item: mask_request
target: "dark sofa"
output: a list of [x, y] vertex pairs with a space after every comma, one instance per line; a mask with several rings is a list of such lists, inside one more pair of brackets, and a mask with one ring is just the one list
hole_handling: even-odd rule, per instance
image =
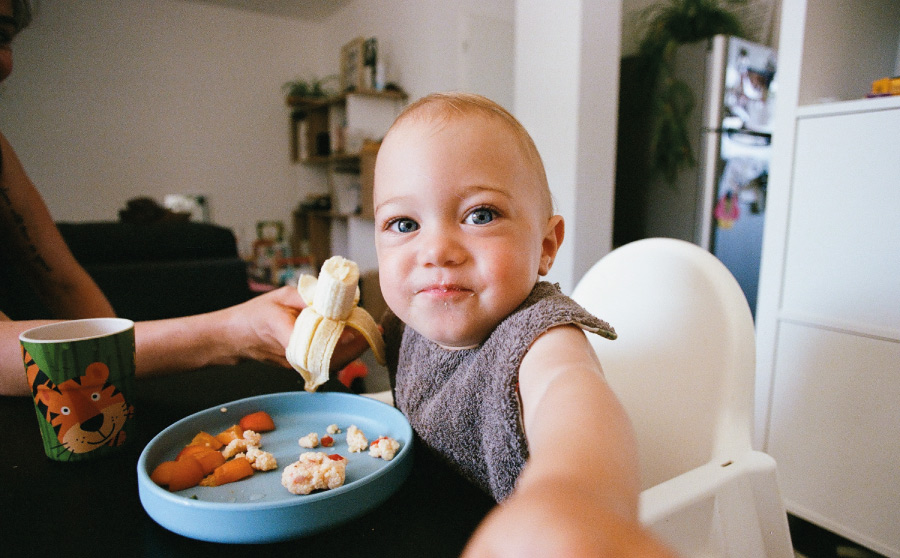
[[[212, 311], [248, 300], [252, 295], [248, 288], [246, 263], [239, 257], [235, 237], [230, 229], [210, 224], [193, 222], [124, 223], [119, 222], [86, 222], [82, 223], [58, 223], [59, 229], [76, 258], [96, 281], [108, 298], [119, 316], [135, 320], [146, 320], [182, 316]], [[27, 282], [9, 262], [0, 261], [0, 308], [13, 319], [32, 319], [53, 317], [39, 300]]]

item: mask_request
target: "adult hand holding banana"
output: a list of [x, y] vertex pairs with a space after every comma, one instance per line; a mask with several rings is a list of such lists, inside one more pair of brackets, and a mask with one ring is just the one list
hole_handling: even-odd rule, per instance
[[310, 275], [300, 275], [298, 290], [306, 305], [296, 320], [286, 351], [286, 359], [304, 378], [306, 391], [313, 391], [328, 379], [331, 357], [345, 326], [349, 326], [361, 333], [372, 349], [376, 359], [381, 365], [385, 363], [385, 351], [383, 338], [373, 317], [365, 310], [357, 305], [360, 298], [360, 292], [358, 287], [359, 271], [356, 263], [339, 256], [335, 256], [324, 261], [318, 279]]

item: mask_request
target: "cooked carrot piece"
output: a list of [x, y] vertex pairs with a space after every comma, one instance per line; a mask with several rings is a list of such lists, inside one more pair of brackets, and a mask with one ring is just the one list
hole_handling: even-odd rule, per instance
[[205, 445], [188, 445], [183, 448], [178, 454], [175, 459], [177, 461], [189, 456], [200, 453], [205, 453], [211, 451], [219, 452]]
[[150, 475], [151, 480], [158, 485], [163, 486], [168, 486], [171, 480], [172, 472], [172, 468], [176, 463], [173, 461], [167, 461], [161, 463], [154, 469]]
[[208, 447], [215, 450], [220, 449], [224, 444], [214, 436], [206, 432], [201, 432], [196, 435], [188, 445], [190, 446], [195, 445]]
[[256, 432], [267, 432], [275, 429], [275, 425], [271, 416], [266, 411], [260, 411], [246, 415], [241, 418], [238, 425], [245, 430], [252, 430]]
[[233, 440], [237, 439], [241, 439], [243, 436], [243, 428], [239, 425], [234, 425], [216, 435], [215, 438], [225, 446]]
[[254, 471], [248, 459], [244, 457], [237, 457], [219, 466], [208, 476], [201, 482], [205, 486], [218, 486], [237, 481], [252, 475]]
[[[214, 471], [215, 468], [223, 464], [226, 460], [221, 452], [201, 446], [188, 446], [176, 459], [176, 461], [183, 459], [193, 459], [199, 462], [203, 468], [204, 476]], [[199, 448], [192, 451], [185, 453], [188, 448]]]
[[193, 457], [200, 462], [204, 470], [204, 474], [208, 474], [220, 466], [224, 464], [226, 460], [222, 454], [218, 452], [214, 452], [202, 455], [198, 457]]
[[199, 461], [195, 459], [183, 459], [180, 461], [175, 461], [170, 468], [171, 470], [168, 486], [169, 491], [174, 492], [198, 485], [204, 476], [203, 468]]

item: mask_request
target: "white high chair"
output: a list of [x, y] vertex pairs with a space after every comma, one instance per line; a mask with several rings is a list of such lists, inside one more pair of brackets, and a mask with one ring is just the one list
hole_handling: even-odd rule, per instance
[[683, 557], [759, 557], [794, 558], [786, 512], [776, 483], [776, 464], [770, 456], [752, 449], [751, 440], [755, 362], [755, 332], [750, 310], [738, 283], [720, 261], [700, 247], [680, 240], [657, 238], [637, 241], [612, 251], [593, 266], [574, 289], [573, 298], [591, 312], [612, 324], [620, 337], [613, 342], [589, 334], [609, 382], [629, 414], [637, 435], [642, 472], [641, 521]]

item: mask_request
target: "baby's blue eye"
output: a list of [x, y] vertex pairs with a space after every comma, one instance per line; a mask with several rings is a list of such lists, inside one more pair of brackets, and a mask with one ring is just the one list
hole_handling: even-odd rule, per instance
[[491, 222], [495, 217], [495, 212], [488, 208], [477, 208], [467, 215], [465, 222], [468, 224], [483, 225]]
[[389, 229], [401, 233], [409, 233], [414, 231], [418, 229], [419, 225], [414, 220], [406, 218], [402, 218], [394, 221], [389, 225]]

